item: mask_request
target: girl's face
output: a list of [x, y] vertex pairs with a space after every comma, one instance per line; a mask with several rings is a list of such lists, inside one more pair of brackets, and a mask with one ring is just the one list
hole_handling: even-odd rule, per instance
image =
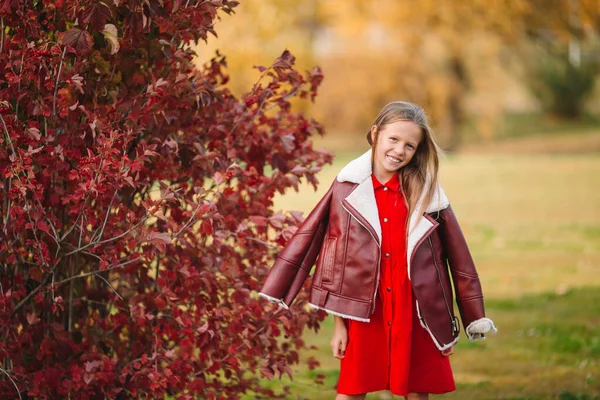
[[400, 120], [384, 126], [380, 131], [375, 142], [375, 138], [377, 127], [373, 126], [371, 129], [371, 138], [376, 145], [374, 147], [374, 172], [377, 178], [390, 179], [395, 172], [409, 163], [412, 159], [422, 138], [422, 132], [420, 127], [412, 121], [406, 121]]

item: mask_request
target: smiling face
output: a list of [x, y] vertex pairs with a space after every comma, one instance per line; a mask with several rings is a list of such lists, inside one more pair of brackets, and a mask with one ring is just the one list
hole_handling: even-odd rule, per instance
[[371, 136], [372, 140], [375, 144], [373, 152], [373, 172], [378, 180], [383, 183], [387, 182], [393, 175], [397, 171], [409, 163], [415, 154], [423, 135], [421, 129], [418, 125], [411, 121], [400, 120], [386, 125], [377, 133], [377, 126], [371, 127]]

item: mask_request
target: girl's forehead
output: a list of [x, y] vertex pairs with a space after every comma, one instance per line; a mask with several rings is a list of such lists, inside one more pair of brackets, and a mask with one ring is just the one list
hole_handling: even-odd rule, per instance
[[422, 128], [412, 121], [402, 120], [385, 125], [380, 133], [388, 135], [396, 135], [409, 136], [415, 139], [420, 140], [422, 133]]

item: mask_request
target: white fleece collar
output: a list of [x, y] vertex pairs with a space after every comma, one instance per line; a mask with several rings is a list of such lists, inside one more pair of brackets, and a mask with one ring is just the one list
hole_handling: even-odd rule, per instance
[[[377, 236], [379, 244], [381, 241], [381, 229], [371, 176], [372, 170], [371, 164], [372, 151], [370, 150], [346, 165], [337, 176], [338, 182], [351, 182], [359, 185], [345, 198], [348, 202], [356, 211], [360, 213], [373, 228]], [[407, 262], [409, 277], [410, 279], [412, 253], [416, 248], [417, 243], [421, 240], [434, 225], [431, 221], [423, 217], [417, 211], [421, 208], [425, 193], [425, 190], [420, 196], [415, 209], [411, 214], [409, 218], [409, 232], [407, 246]], [[450, 202], [441, 187], [438, 184], [430, 203], [423, 209], [427, 213], [432, 213], [447, 208]]]
[[[340, 182], [349, 182], [359, 184], [363, 183], [366, 179], [371, 177], [372, 171], [372, 151], [370, 148], [369, 150], [343, 167], [336, 179]], [[437, 184], [437, 189], [434, 193], [432, 200], [425, 209], [425, 212], [429, 213], [441, 210], [447, 208], [449, 204], [449, 201], [445, 193], [441, 187]], [[422, 202], [423, 192], [418, 203], [420, 205]]]

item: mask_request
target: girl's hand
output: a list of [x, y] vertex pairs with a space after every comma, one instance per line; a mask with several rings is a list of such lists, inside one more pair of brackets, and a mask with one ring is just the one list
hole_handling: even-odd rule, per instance
[[454, 346], [451, 347], [441, 352], [443, 356], [449, 356], [453, 354], [454, 354]]
[[332, 350], [333, 356], [339, 359], [343, 359], [345, 355], [345, 352], [348, 341], [348, 334], [346, 326], [342, 318], [338, 316], [334, 316], [334, 325], [335, 323], [334, 333], [330, 343]]

